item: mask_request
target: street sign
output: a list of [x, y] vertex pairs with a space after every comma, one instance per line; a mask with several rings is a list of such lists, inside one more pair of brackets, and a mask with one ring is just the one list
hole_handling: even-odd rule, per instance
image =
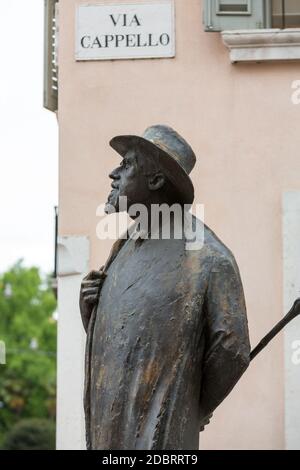
[[125, 4], [81, 5], [77, 6], [76, 25], [76, 60], [98, 60], [121, 59], [166, 58], [175, 56], [175, 9], [173, 0], [163, 0], [158, 2]]

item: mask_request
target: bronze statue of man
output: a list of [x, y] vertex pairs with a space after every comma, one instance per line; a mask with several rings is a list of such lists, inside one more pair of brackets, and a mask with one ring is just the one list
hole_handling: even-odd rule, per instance
[[[85, 388], [85, 404], [87, 449], [109, 450], [121, 449], [198, 450], [199, 432], [208, 421], [213, 412], [229, 393], [249, 365], [250, 348], [244, 295], [238, 268], [233, 255], [208, 227], [204, 225], [204, 243], [201, 249], [187, 250], [185, 237], [151, 237], [152, 223], [150, 214], [148, 237], [136, 237], [122, 238], [116, 242], [104, 269], [90, 273], [83, 281], [80, 296], [80, 305], [83, 323], [87, 334]], [[126, 197], [128, 210], [135, 204], [142, 204], [150, 211], [152, 204], [191, 205], [194, 199], [194, 188], [189, 175], [196, 162], [195, 154], [187, 142], [170, 127], [159, 125], [147, 128], [143, 136], [120, 136], [113, 138], [110, 144], [122, 157], [121, 165], [109, 175], [113, 182], [108, 204], [120, 212], [120, 197]], [[193, 227], [200, 221], [193, 217]]]

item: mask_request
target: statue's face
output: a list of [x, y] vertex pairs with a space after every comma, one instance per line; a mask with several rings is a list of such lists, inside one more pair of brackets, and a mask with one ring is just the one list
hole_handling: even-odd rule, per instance
[[127, 197], [127, 208], [136, 203], [147, 204], [151, 195], [151, 190], [149, 187], [149, 180], [139, 163], [139, 149], [133, 149], [129, 150], [121, 162], [120, 166], [112, 171], [109, 176], [113, 181], [111, 185], [112, 189], [108, 197], [107, 203], [114, 207], [115, 211], [118, 212], [120, 211], [119, 197]]

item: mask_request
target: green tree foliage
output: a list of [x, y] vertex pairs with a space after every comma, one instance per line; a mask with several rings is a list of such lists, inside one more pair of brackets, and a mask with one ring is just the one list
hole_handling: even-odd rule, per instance
[[0, 444], [8, 430], [18, 421], [23, 418], [33, 417], [38, 418], [55, 418], [56, 357], [56, 322], [53, 316], [56, 306], [56, 300], [50, 285], [50, 280], [42, 278], [37, 268], [26, 268], [19, 261], [9, 270], [0, 276], [0, 340], [5, 341], [6, 351], [6, 365], [0, 365]]
[[3, 450], [55, 450], [55, 426], [53, 421], [42, 419], [28, 419], [19, 421], [7, 434], [3, 446]]

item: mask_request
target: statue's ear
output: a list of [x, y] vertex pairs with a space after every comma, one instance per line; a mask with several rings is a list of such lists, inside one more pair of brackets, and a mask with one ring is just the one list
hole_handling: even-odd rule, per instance
[[164, 186], [165, 182], [165, 177], [163, 173], [159, 172], [154, 175], [149, 177], [148, 180], [148, 186], [150, 191], [155, 191], [160, 189]]

